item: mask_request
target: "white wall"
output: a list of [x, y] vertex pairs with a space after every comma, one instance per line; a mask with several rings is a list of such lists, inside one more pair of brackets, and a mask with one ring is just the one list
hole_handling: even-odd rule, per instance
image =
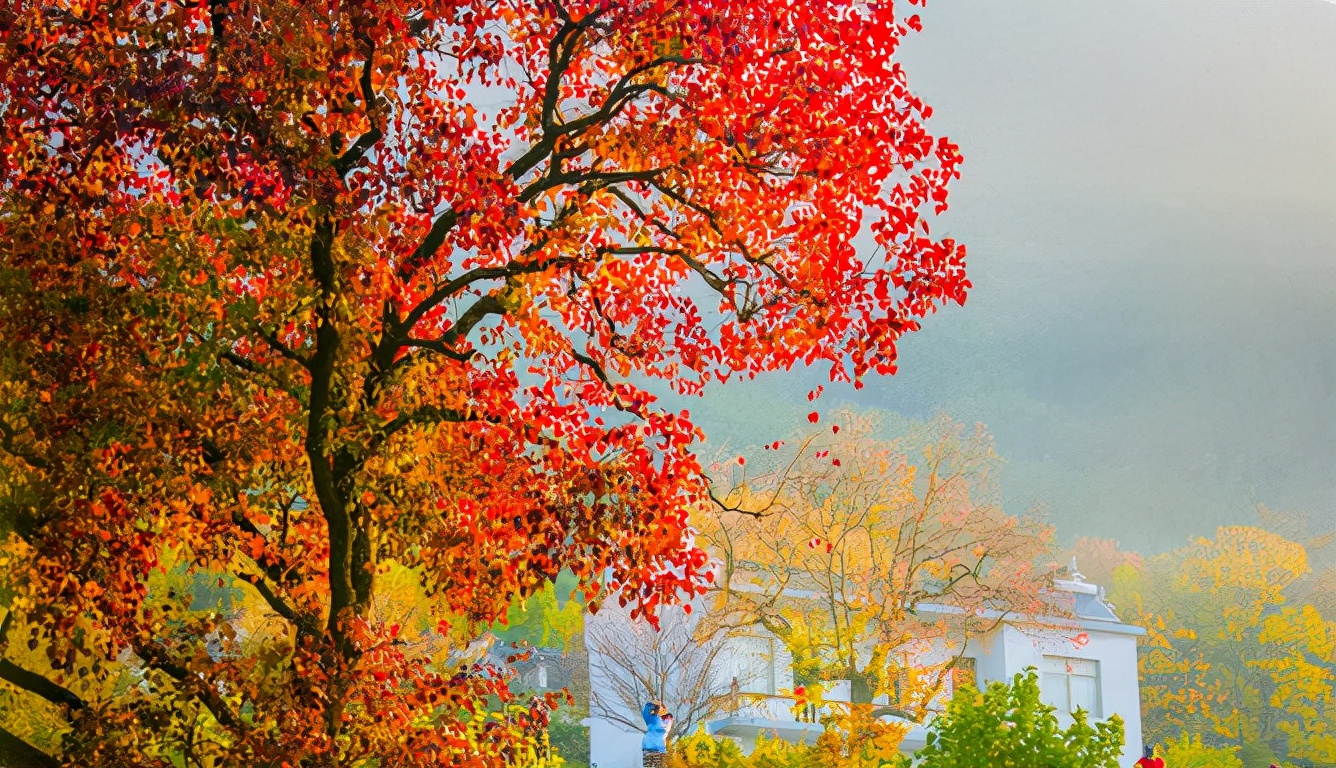
[[982, 637], [971, 638], [967, 645], [966, 654], [974, 658], [976, 663], [976, 675], [978, 686], [983, 689], [988, 683], [1009, 679], [1006, 664], [1006, 655], [1002, 647], [1005, 633], [999, 630]]
[[589, 718], [584, 723], [590, 727], [590, 756], [591, 768], [641, 768], [642, 760], [640, 745], [643, 733], [625, 730], [605, 720], [597, 718]]

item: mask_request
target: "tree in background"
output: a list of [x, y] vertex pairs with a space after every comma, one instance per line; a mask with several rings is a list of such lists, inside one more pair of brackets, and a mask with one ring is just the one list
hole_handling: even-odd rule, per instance
[[[543, 587], [527, 599], [516, 601], [507, 612], [505, 622], [494, 625], [491, 631], [500, 641], [534, 647], [559, 649], [564, 653], [570, 653], [582, 645], [581, 637], [585, 628], [585, 605], [579, 594], [574, 592], [575, 580], [567, 573], [562, 573], [553, 583]], [[567, 596], [563, 603], [562, 594]]]
[[1068, 563], [1075, 557], [1080, 572], [1088, 582], [1107, 587], [1113, 583], [1115, 571], [1121, 566], [1127, 565], [1140, 569], [1144, 563], [1144, 557], [1138, 553], [1122, 550], [1116, 540], [1090, 537], [1081, 537], [1059, 557], [1059, 562]]
[[1189, 545], [1147, 560], [1143, 567], [1121, 566], [1116, 572], [1111, 596], [1129, 621], [1146, 625], [1149, 634], [1140, 655], [1143, 719], [1148, 742], [1170, 742], [1185, 735], [1199, 734], [1207, 746], [1235, 748], [1247, 768], [1287, 759], [1326, 764], [1336, 760], [1336, 626], [1309, 603], [1292, 598], [1304, 594], [1310, 567], [1304, 546], [1269, 531], [1251, 527], [1219, 528], [1214, 539], [1198, 539]]
[[674, 716], [674, 728], [669, 734], [669, 741], [700, 726], [728, 707], [733, 693], [730, 679], [726, 672], [726, 635], [721, 632], [698, 634], [696, 621], [683, 611], [671, 610], [661, 616], [658, 628], [631, 618], [629, 612], [610, 610], [590, 619], [586, 642], [590, 657], [591, 692], [590, 714], [629, 730], [643, 732], [646, 728], [640, 711], [645, 702], [662, 702]]
[[[526, 761], [551, 703], [514, 700], [500, 668], [434, 666], [375, 605], [386, 568], [406, 567], [452, 619], [432, 629], [454, 649], [567, 567], [592, 601], [627, 601], [638, 614], [703, 587], [704, 553], [686, 541], [687, 510], [703, 496], [688, 415], [658, 409], [645, 381], [696, 394], [707, 382], [823, 361], [837, 379], [894, 372], [897, 340], [940, 304], [965, 300], [964, 249], [928, 235], [925, 214], [942, 210], [960, 158], [954, 145], [925, 132], [928, 107], [913, 95], [893, 54], [916, 19], [887, 3], [699, 0], [493, 2], [226, 0], [129, 3], [13, 2], [0, 16], [0, 483], [10, 587], [3, 655], [27, 666], [4, 677], [29, 700], [49, 700], [68, 722], [58, 759], [92, 765], [351, 765], [371, 758], [403, 765]], [[170, 553], [260, 599], [272, 630], [262, 648], [248, 648], [216, 614], [183, 609], [184, 595], [153, 591], [149, 576]], [[109, 663], [119, 658], [145, 684], [111, 689]], [[878, 248], [859, 253], [854, 238], [868, 231]]]
[[[549, 745], [569, 768], [588, 767], [590, 754], [589, 729], [583, 722], [590, 714], [589, 658], [584, 640], [586, 606], [578, 593], [571, 594], [576, 582], [569, 573], [563, 572], [554, 583], [543, 588], [526, 600], [518, 601], [510, 607], [505, 624], [495, 624], [490, 631], [501, 643], [503, 652], [523, 657], [543, 649], [560, 651], [560, 658], [544, 658], [541, 663], [554, 665], [562, 682], [549, 687], [562, 686], [569, 699], [552, 716], [547, 728]], [[522, 677], [512, 682], [511, 688], [522, 692], [526, 688]]]
[[976, 768], [980, 766], [1044, 766], [1048, 768], [1117, 768], [1124, 743], [1122, 720], [1115, 714], [1106, 721], [1090, 724], [1084, 711], [1077, 710], [1068, 728], [1060, 729], [1055, 709], [1041, 702], [1038, 676], [1032, 670], [1024, 675], [1017, 674], [1011, 683], [994, 682], [982, 693], [967, 687], [957, 691], [948, 704], [945, 713], [934, 720], [927, 735], [925, 747], [915, 754], [914, 765], [923, 768]]
[[980, 427], [971, 430], [944, 417], [919, 426], [903, 441], [880, 440], [876, 417], [843, 412], [832, 417], [830, 427], [799, 440], [795, 446], [769, 445], [778, 457], [724, 492], [716, 492], [700, 516], [701, 541], [722, 563], [708, 617], [720, 626], [733, 627], [760, 625], [782, 640], [793, 654], [796, 680], [810, 699], [823, 681], [850, 679], [852, 702], [865, 705], [881, 694], [891, 701], [877, 714], [896, 714], [918, 722], [942, 687], [955, 659], [926, 660], [918, 656], [932, 642], [942, 639], [962, 654], [967, 639], [993, 628], [1011, 611], [1033, 615], [1048, 611], [1040, 596], [1048, 576], [1035, 566], [1048, 554], [1051, 532], [1038, 522], [1014, 518], [1001, 510], [993, 473], [997, 461], [990, 436]]
[[1336, 531], [1331, 520], [1315, 519], [1309, 513], [1299, 510], [1273, 510], [1260, 503], [1256, 509], [1259, 527], [1304, 546], [1310, 571], [1289, 588], [1287, 596], [1291, 602], [1310, 604], [1329, 621], [1336, 621]]

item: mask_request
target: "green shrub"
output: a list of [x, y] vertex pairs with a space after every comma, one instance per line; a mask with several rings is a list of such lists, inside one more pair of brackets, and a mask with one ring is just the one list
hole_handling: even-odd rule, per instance
[[1078, 710], [1070, 727], [1061, 730], [1054, 708], [1041, 702], [1037, 675], [1032, 670], [1023, 675], [1017, 674], [1011, 684], [995, 681], [983, 694], [967, 686], [956, 692], [943, 715], [936, 719], [930, 727], [926, 746], [916, 754], [914, 763], [919, 768], [978, 768], [983, 765], [1004, 768], [1117, 768], [1124, 741], [1122, 720], [1115, 715], [1107, 721], [1090, 724], [1085, 713]]

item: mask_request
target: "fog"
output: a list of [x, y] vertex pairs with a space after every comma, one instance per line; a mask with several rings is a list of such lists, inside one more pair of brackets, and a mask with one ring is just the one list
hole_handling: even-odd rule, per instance
[[[1314, 0], [1256, 3], [968, 2], [936, 0], [923, 13], [926, 30], [907, 43], [902, 56], [912, 84], [937, 110], [932, 126], [960, 143], [967, 160], [948, 213], [933, 229], [968, 243], [973, 290], [966, 306], [940, 312], [903, 343], [899, 375], [870, 380], [862, 391], [828, 385], [823, 410], [848, 402], [922, 418], [939, 410], [988, 425], [1006, 462], [1001, 473], [1005, 502], [1013, 512], [1043, 509], [1066, 542], [1082, 535], [1111, 537], [1142, 551], [1164, 550], [1230, 522], [1253, 522], [1256, 503], [1336, 521], [1336, 4]], [[784, 436], [805, 424], [807, 390], [825, 380], [825, 369], [712, 388], [704, 399], [684, 401], [715, 442], [739, 446]]]

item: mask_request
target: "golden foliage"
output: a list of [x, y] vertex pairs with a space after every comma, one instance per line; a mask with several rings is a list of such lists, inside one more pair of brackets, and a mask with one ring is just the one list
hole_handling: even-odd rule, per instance
[[796, 680], [811, 699], [822, 681], [850, 679], [854, 703], [866, 703], [885, 695], [891, 704], [883, 709], [918, 721], [943, 686], [954, 659], [929, 654], [937, 639], [958, 653], [968, 638], [997, 625], [1002, 610], [1035, 615], [1050, 609], [1040, 597], [1047, 576], [1036, 567], [1047, 553], [1051, 532], [1038, 522], [1010, 517], [1000, 509], [992, 471], [997, 460], [990, 437], [980, 428], [970, 429], [943, 418], [916, 427], [907, 439], [895, 441], [879, 438], [877, 418], [842, 412], [831, 417], [828, 429], [800, 438], [793, 448], [771, 445], [778, 457], [758, 472], [728, 487], [697, 518], [701, 539], [723, 565], [716, 578], [711, 621], [726, 626], [761, 625], [781, 639], [793, 654]]

